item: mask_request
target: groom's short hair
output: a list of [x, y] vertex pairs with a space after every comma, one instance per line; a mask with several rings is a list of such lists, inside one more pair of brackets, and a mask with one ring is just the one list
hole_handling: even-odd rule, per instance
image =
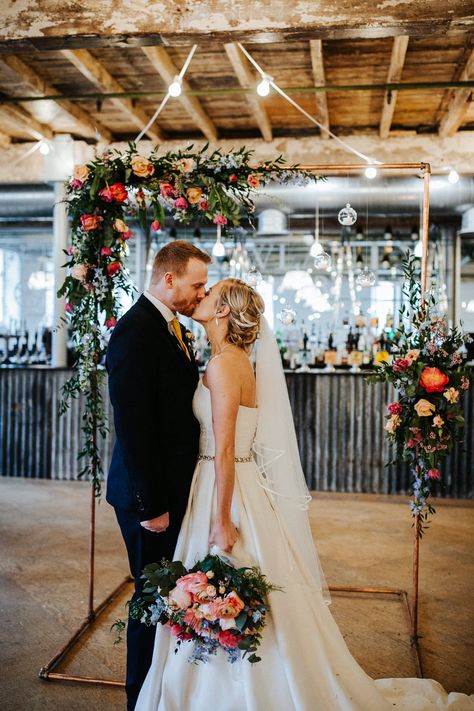
[[212, 260], [209, 254], [203, 251], [186, 240], [174, 240], [160, 249], [155, 256], [153, 266], [151, 278], [151, 283], [157, 283], [163, 276], [167, 272], [172, 272], [179, 277], [185, 272], [190, 259], [194, 258], [199, 260], [208, 265]]

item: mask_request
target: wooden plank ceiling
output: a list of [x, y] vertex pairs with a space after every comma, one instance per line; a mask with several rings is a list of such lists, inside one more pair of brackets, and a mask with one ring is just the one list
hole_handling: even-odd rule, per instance
[[[100, 136], [107, 141], [133, 139], [151, 116], [160, 102], [160, 97], [119, 97], [96, 100], [25, 101], [18, 104], [2, 103], [2, 98], [60, 95], [68, 97], [95, 93], [147, 91], [166, 92], [168, 84], [183, 65], [189, 50], [188, 46], [162, 47], [143, 46], [56, 50], [0, 54], [0, 135], [2, 144], [9, 140], [21, 142], [66, 132], [91, 142]], [[374, 39], [295, 40], [276, 43], [247, 44], [246, 49], [281, 88], [335, 85], [469, 81], [474, 79], [474, 40], [471, 34], [458, 32], [440, 37], [411, 37], [407, 35]], [[186, 74], [183, 95], [178, 99], [171, 99], [147, 135], [154, 143], [169, 140], [202, 140], [261, 138], [268, 141], [275, 137], [319, 135], [320, 131], [275, 92], [264, 98], [257, 97], [254, 89], [260, 78], [234, 42], [219, 45], [208, 43], [197, 50]], [[362, 133], [378, 135], [385, 138], [405, 132], [417, 132], [449, 136], [460, 130], [474, 130], [474, 105], [471, 88], [419, 89], [388, 92], [382, 90], [310, 92], [291, 93], [294, 99], [325, 126], [340, 135]], [[185, 95], [187, 91], [199, 92], [198, 96]]]

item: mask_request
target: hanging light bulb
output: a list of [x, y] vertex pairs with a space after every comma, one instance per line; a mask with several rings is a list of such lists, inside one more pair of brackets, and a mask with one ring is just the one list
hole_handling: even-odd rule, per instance
[[256, 90], [258, 95], [262, 97], [265, 97], [269, 95], [270, 91], [270, 78], [266, 75], [265, 74], [262, 78], [261, 82], [257, 85]]
[[295, 323], [296, 317], [296, 312], [289, 306], [282, 309], [278, 316], [279, 319], [283, 325], [290, 325]]
[[357, 213], [351, 206], [348, 202], [345, 207], [340, 210], [338, 214], [338, 220], [341, 225], [346, 226], [351, 226], [356, 222], [357, 218]]
[[245, 276], [245, 280], [249, 286], [254, 287], [260, 283], [262, 279], [262, 275], [260, 271], [254, 265], [250, 267]]
[[449, 183], [454, 184], [458, 183], [460, 177], [457, 171], [453, 169], [451, 169], [448, 175], [448, 179]]
[[373, 179], [377, 176], [377, 169], [373, 166], [368, 166], [365, 170], [365, 175], [368, 179], [372, 180]]
[[182, 79], [177, 75], [169, 86], [168, 89], [168, 93], [173, 97], [178, 97], [181, 95], [182, 91]]
[[326, 270], [331, 268], [331, 264], [332, 262], [330, 254], [324, 251], [323, 251], [314, 258], [314, 265], [316, 269]]
[[216, 241], [213, 246], [212, 251], [212, 255], [217, 258], [221, 258], [225, 256], [225, 248], [221, 238], [221, 225], [217, 225], [217, 232]]
[[50, 152], [50, 147], [47, 141], [42, 140], [40, 143], [39, 150], [42, 155], [48, 155]]
[[366, 267], [361, 269], [357, 275], [355, 280], [358, 286], [365, 287], [365, 288], [370, 287], [374, 285], [376, 281], [376, 275], [372, 270]]

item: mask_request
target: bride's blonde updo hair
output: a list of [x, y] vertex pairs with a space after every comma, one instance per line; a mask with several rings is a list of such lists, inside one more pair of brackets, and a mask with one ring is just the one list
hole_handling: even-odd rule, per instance
[[242, 280], [235, 278], [226, 278], [219, 284], [221, 285], [217, 309], [224, 305], [228, 306], [230, 310], [228, 321], [228, 331], [226, 337], [227, 342], [249, 351], [252, 345], [257, 338], [260, 324], [260, 318], [264, 311], [264, 302], [261, 296], [252, 288]]

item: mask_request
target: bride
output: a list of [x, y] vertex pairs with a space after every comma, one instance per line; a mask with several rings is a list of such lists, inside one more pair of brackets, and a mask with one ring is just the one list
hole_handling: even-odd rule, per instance
[[[201, 427], [200, 452], [174, 557], [190, 568], [214, 546], [241, 565], [258, 565], [269, 581], [284, 589], [269, 594], [270, 611], [259, 651], [261, 661], [253, 665], [244, 660], [230, 665], [221, 649], [208, 663], [189, 664], [190, 647], [184, 642], [176, 652], [176, 640], [165, 626], [158, 625], [153, 660], [136, 705], [136, 711], [262, 711], [429, 711], [444, 709], [463, 711], [474, 710], [474, 697], [453, 693], [448, 695], [436, 681], [416, 679], [371, 680], [352, 657], [327, 605], [329, 597], [312, 539], [307, 513], [309, 496], [300, 463], [288, 396], [277, 343], [263, 315], [264, 305], [261, 296], [239, 279], [225, 279], [214, 286], [194, 311], [193, 318], [204, 327], [212, 347], [211, 358], [193, 399], [193, 409]], [[248, 355], [257, 339], [256, 377]]]

